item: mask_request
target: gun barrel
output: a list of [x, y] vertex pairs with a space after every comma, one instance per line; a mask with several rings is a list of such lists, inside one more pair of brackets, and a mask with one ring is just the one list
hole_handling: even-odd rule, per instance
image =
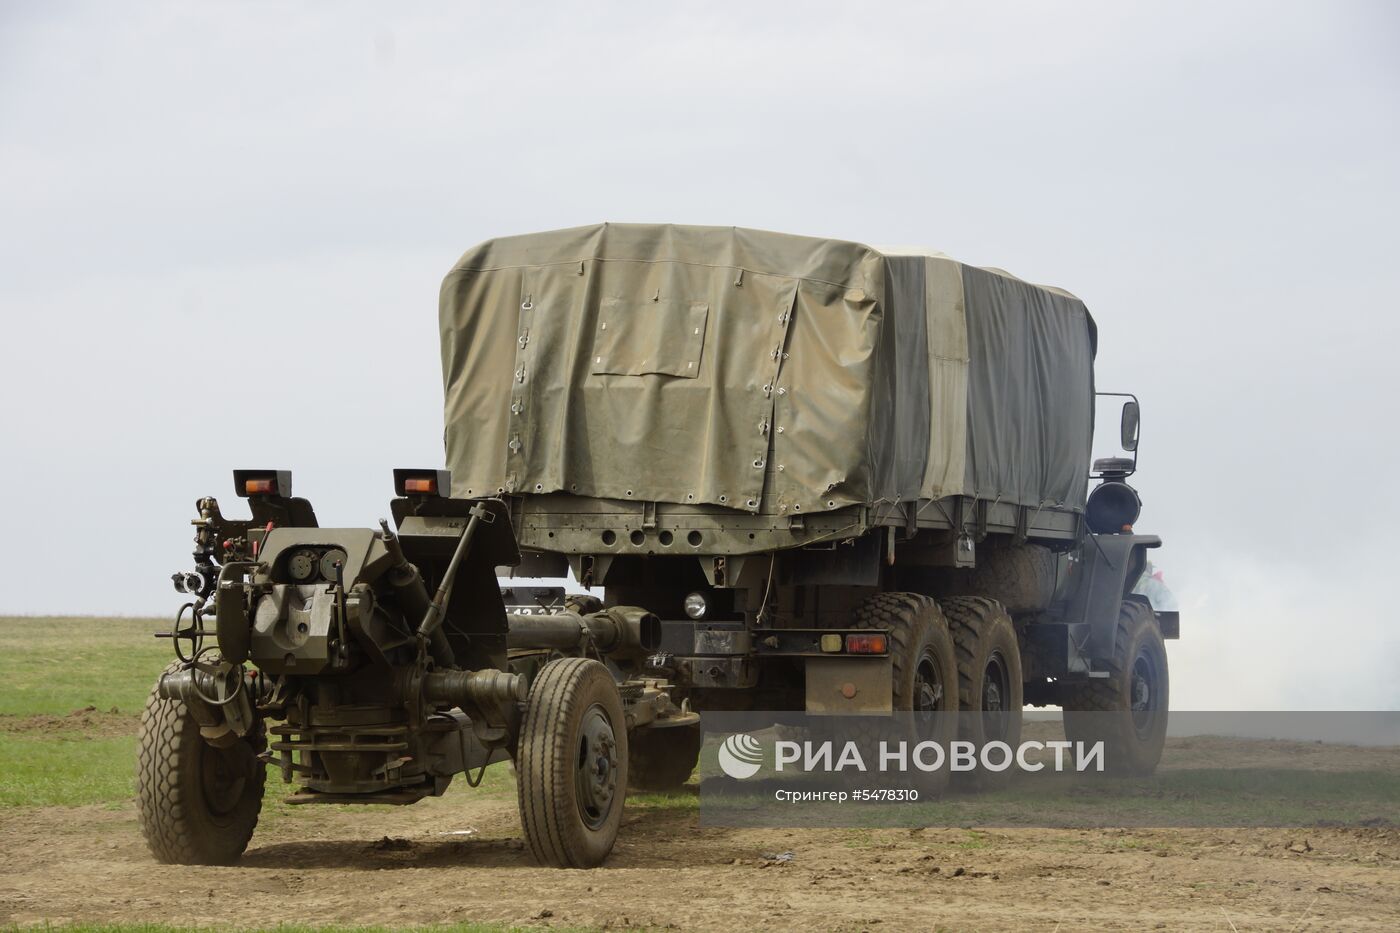
[[661, 642], [661, 623], [656, 615], [636, 607], [615, 607], [589, 615], [566, 612], [543, 615], [513, 613], [508, 615], [507, 645], [511, 648], [533, 649], [576, 650], [586, 638], [594, 643], [601, 652], [608, 655], [640, 657], [655, 653]]

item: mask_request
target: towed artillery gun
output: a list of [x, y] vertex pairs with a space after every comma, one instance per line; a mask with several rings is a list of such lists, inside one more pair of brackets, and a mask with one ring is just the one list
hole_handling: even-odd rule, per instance
[[516, 764], [523, 831], [532, 855], [546, 866], [581, 867], [599, 864], [614, 846], [626, 791], [630, 732], [694, 726], [697, 715], [674, 706], [660, 677], [617, 680], [607, 663], [641, 659], [659, 646], [659, 620], [646, 610], [618, 606], [588, 614], [508, 615], [496, 582], [496, 568], [520, 561], [507, 510], [499, 499], [450, 499], [447, 471], [397, 470], [392, 511], [398, 530], [382, 520], [379, 529], [320, 529], [308, 500], [292, 497], [289, 471], [235, 471], [235, 489], [249, 501], [251, 519], [227, 519], [213, 497], [197, 503], [195, 571], [175, 575], [176, 588], [189, 596], [171, 633], [178, 658], [159, 679], [142, 716], [137, 789], [140, 824], [153, 853], [164, 862], [203, 864], [231, 863], [245, 850], [259, 816], [268, 764], [298, 788], [286, 802], [406, 804], [443, 793], [458, 773], [476, 787], [488, 764], [508, 758]]

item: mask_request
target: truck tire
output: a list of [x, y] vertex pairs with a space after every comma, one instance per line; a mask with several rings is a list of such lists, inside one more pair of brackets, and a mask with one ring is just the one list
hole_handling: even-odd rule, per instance
[[633, 732], [629, 737], [629, 758], [628, 779], [630, 788], [652, 791], [668, 791], [677, 789], [686, 783], [698, 764], [704, 733], [698, 724], [672, 727], [644, 727]]
[[980, 554], [973, 578], [983, 587], [970, 595], [979, 595], [995, 598], [1008, 613], [1026, 613], [1044, 611], [1054, 599], [1057, 573], [1057, 555], [1047, 547], [1033, 544], [1015, 546], [988, 549], [984, 552], [986, 559]]
[[[155, 859], [167, 864], [222, 865], [234, 863], [247, 847], [259, 818], [265, 788], [266, 768], [257, 756], [264, 748], [263, 725], [260, 718], [251, 734], [220, 749], [202, 739], [199, 724], [182, 701], [162, 699], [154, 687], [144, 708], [138, 733], [138, 763], [136, 779], [136, 798], [139, 826]], [[167, 668], [167, 673], [181, 669], [178, 661]]]
[[[939, 601], [950, 626], [957, 656], [959, 715], [959, 738], [974, 744], [980, 761], [982, 747], [991, 742], [1003, 742], [1015, 752], [1020, 742], [1022, 727], [1023, 692], [1022, 667], [1016, 633], [1009, 615], [998, 601], [981, 597], [949, 597]], [[994, 786], [1008, 780], [1012, 769], [994, 770], [984, 768], [979, 765], [975, 770], [958, 772], [959, 783], [975, 788]]]
[[627, 785], [629, 748], [622, 702], [615, 682], [605, 666], [590, 658], [564, 658], [547, 663], [531, 685], [517, 751], [518, 798], [524, 835], [532, 855], [540, 864], [556, 867], [590, 868], [601, 863], [613, 848], [620, 824]]
[[994, 599], [1008, 612], [1013, 614], [1038, 612], [1048, 608], [1054, 598], [1057, 576], [1057, 555], [1045, 546], [1033, 544], [979, 547], [976, 567], [968, 569], [939, 568], [922, 572], [920, 576], [928, 592], [939, 594], [940, 598], [959, 596], [977, 596]]
[[1115, 637], [1114, 658], [1109, 664], [1110, 677], [1065, 685], [1061, 700], [1066, 738], [1073, 742], [1104, 742], [1106, 772], [1125, 775], [1150, 775], [1159, 763], [1165, 742], [1169, 705], [1169, 672], [1164, 641], [1150, 608], [1138, 600], [1126, 600], [1121, 604]]
[[[945, 747], [957, 734], [957, 670], [954, 646], [948, 622], [936, 601], [920, 594], [892, 592], [875, 595], [858, 609], [853, 624], [855, 628], [889, 629], [890, 639], [892, 709], [897, 713], [913, 713], [917, 721], [916, 736], [896, 736], [913, 741], [935, 741]], [[919, 789], [937, 793], [948, 784], [949, 771], [946, 766], [937, 771], [918, 775]]]

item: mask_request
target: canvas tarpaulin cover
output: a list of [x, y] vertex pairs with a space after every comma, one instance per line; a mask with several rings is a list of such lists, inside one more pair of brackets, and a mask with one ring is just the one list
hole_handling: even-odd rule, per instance
[[456, 496], [565, 493], [598, 498], [723, 506], [750, 512], [803, 513], [865, 503], [934, 499], [960, 494], [1030, 506], [1083, 507], [1092, 430], [1094, 325], [1082, 302], [1060, 290], [1031, 285], [999, 271], [966, 266], [943, 255], [736, 228], [606, 224], [491, 240], [467, 252], [443, 281], [440, 304], [447, 457]]

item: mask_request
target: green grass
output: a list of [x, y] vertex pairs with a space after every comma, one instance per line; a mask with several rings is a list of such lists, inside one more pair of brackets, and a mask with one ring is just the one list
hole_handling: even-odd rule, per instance
[[988, 848], [989, 844], [986, 833], [972, 830], [968, 830], [966, 839], [955, 844], [961, 849], [970, 851]]
[[[0, 617], [0, 761], [0, 807], [115, 804], [132, 798], [138, 717], [153, 683], [172, 655], [169, 641], [155, 639], [152, 634], [170, 623], [151, 619], [92, 619], [45, 617]], [[93, 722], [70, 715], [90, 707], [96, 711]]]
[[[628, 808], [637, 808], [645, 810], [695, 810], [698, 806], [698, 785], [691, 783], [673, 792], [633, 792], [628, 794], [626, 800]], [[515, 793], [513, 783], [510, 788], [511, 793]]]
[[78, 734], [60, 733], [52, 736], [0, 734], [0, 758], [6, 765], [0, 772], [0, 807], [35, 806], [65, 806], [112, 803], [130, 799], [134, 791], [134, 769], [136, 754], [135, 736], [91, 737]]
[[169, 640], [153, 638], [154, 631], [169, 630], [172, 620], [110, 618], [0, 617], [0, 716], [62, 715], [91, 706], [103, 712], [116, 707], [120, 712], [138, 715], [156, 678], [174, 655]]

